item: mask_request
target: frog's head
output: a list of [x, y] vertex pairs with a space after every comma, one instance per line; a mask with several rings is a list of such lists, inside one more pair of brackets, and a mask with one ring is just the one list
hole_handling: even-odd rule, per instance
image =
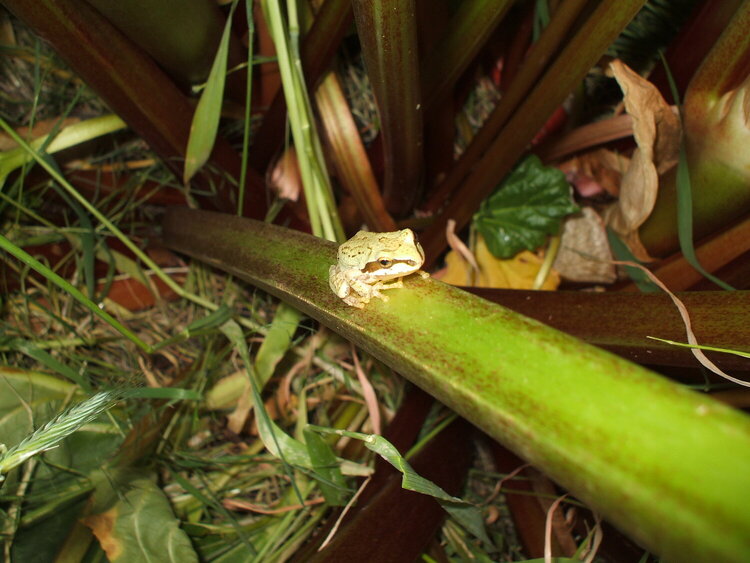
[[399, 231], [387, 233], [368, 233], [375, 236], [370, 241], [370, 252], [367, 257], [367, 261], [361, 269], [365, 273], [373, 277], [384, 280], [391, 279], [407, 275], [416, 271], [423, 265], [425, 258], [424, 252], [413, 231], [407, 228]]

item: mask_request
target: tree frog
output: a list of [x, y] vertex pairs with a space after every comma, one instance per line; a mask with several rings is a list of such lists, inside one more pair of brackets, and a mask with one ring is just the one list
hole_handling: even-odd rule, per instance
[[349, 305], [362, 309], [374, 296], [388, 302], [388, 297], [382, 294], [383, 290], [403, 287], [402, 278], [415, 272], [425, 278], [430, 276], [419, 269], [425, 261], [424, 251], [410, 228], [394, 232], [379, 233], [360, 231], [339, 247], [337, 256], [338, 262], [329, 268], [329, 284], [334, 293]]

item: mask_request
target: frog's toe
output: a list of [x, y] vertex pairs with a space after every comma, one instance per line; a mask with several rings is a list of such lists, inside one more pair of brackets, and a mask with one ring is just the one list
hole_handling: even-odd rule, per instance
[[349, 295], [342, 299], [347, 304], [354, 307], [361, 309], [365, 307], [365, 301], [354, 296]]

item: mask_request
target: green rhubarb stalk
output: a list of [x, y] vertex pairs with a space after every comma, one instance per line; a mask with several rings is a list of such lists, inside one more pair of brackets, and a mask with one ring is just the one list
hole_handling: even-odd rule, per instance
[[163, 224], [166, 245], [221, 268], [277, 296], [342, 335], [407, 378], [550, 476], [641, 544], [669, 561], [746, 561], [750, 556], [750, 417], [622, 359], [520, 315], [432, 279], [407, 279], [403, 289], [389, 291], [389, 302], [374, 300], [363, 311], [346, 305], [328, 289], [328, 268], [335, 261], [336, 245], [298, 232], [212, 212], [170, 209]]

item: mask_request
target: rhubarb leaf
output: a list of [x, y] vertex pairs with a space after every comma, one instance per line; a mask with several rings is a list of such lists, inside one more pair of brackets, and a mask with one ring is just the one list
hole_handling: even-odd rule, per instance
[[501, 259], [510, 258], [522, 250], [534, 250], [544, 243], [548, 235], [556, 234], [559, 230], [562, 218], [577, 211], [578, 207], [572, 201], [570, 187], [563, 173], [557, 169], [543, 166], [538, 157], [532, 155], [523, 160], [507, 177], [496, 192], [484, 201], [474, 217], [474, 225], [483, 236], [492, 254]]

